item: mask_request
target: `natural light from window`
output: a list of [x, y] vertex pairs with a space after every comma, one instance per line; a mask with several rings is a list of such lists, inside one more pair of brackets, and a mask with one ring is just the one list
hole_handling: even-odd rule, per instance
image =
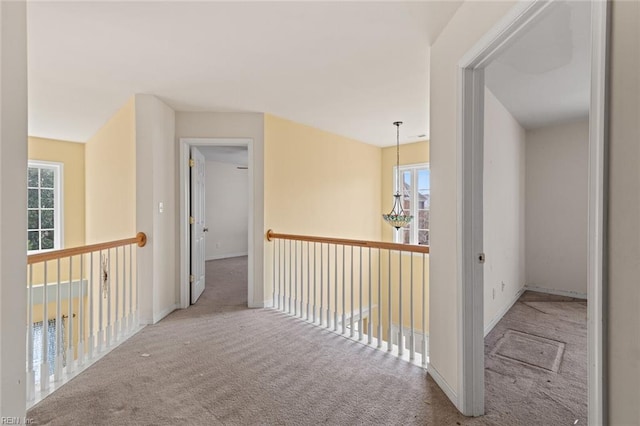
[[29, 253], [34, 253], [39, 251], [60, 249], [62, 244], [61, 214], [62, 198], [61, 190], [62, 174], [62, 164], [37, 161], [29, 161], [28, 168], [28, 206], [27, 213], [28, 217], [27, 246]]
[[[399, 170], [402, 183], [402, 207], [414, 217], [412, 221], [405, 227], [396, 232], [394, 239], [396, 243], [429, 245], [429, 221], [430, 199], [430, 170], [428, 164], [417, 164], [400, 166]], [[394, 180], [397, 179], [397, 170], [394, 166]]]

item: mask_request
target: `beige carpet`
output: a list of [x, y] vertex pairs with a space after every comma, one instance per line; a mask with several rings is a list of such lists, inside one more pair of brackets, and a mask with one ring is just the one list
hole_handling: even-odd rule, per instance
[[424, 371], [385, 353], [369, 348], [275, 311], [246, 309], [246, 257], [207, 262], [207, 287], [197, 304], [186, 310], [177, 311], [156, 325], [147, 327], [28, 412], [35, 424], [66, 425], [211, 425], [280, 424], [284, 425], [327, 424], [465, 424], [469, 421], [460, 415]]
[[[519, 413], [521, 398], [511, 394], [523, 386], [518, 379], [509, 386], [500, 386], [506, 379], [491, 385], [494, 375], [487, 373], [489, 398], [507, 390], [506, 401], [514, 400], [516, 404], [488, 402], [490, 412], [484, 418], [474, 419], [462, 417], [423, 370], [389, 355], [275, 311], [246, 309], [246, 257], [207, 262], [207, 288], [198, 303], [189, 309], [175, 312], [156, 325], [147, 327], [29, 411], [28, 416], [38, 425], [249, 425], [265, 424], [290, 425], [328, 424], [333, 425], [395, 425], [560, 424], [557, 416], [545, 417], [548, 410], [540, 411], [533, 417]], [[554, 407], [559, 403], [546, 397], [544, 404]]]

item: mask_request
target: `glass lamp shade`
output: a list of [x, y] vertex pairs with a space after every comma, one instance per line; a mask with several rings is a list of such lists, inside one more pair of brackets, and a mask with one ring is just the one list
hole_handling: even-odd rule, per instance
[[398, 230], [403, 227], [409, 224], [414, 217], [405, 213], [401, 206], [400, 199], [400, 194], [396, 193], [394, 196], [394, 202], [392, 210], [387, 214], [382, 214], [385, 221]]

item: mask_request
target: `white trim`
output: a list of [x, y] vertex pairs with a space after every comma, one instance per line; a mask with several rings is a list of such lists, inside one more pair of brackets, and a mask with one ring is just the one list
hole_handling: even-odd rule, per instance
[[605, 0], [597, 0], [592, 2], [591, 85], [589, 132], [588, 225], [588, 258], [587, 291], [589, 302], [587, 306], [588, 358], [588, 414], [589, 424], [598, 425], [607, 423], [608, 414], [608, 391], [604, 368], [607, 361], [605, 344], [607, 327], [606, 316], [607, 311], [606, 296], [607, 287], [605, 250], [607, 237], [607, 227], [606, 190], [608, 183], [606, 162], [608, 142], [608, 83], [610, 20], [609, 12], [610, 3]]
[[451, 401], [457, 401], [458, 397], [457, 393], [453, 390], [449, 384], [431, 363], [427, 363], [427, 367], [426, 368], [427, 372], [446, 395]]
[[532, 292], [548, 294], [553, 295], [564, 296], [574, 298], [587, 300], [587, 294], [570, 291], [553, 289], [544, 288], [530, 285], [526, 285], [524, 289], [526, 291], [532, 291]]
[[[55, 170], [54, 179], [55, 180], [54, 195], [54, 248], [50, 249], [36, 250], [27, 250], [28, 254], [36, 254], [50, 251], [59, 250], [64, 248], [64, 163], [40, 160], [34, 160], [28, 159], [27, 171], [29, 167], [40, 168], [45, 168]], [[27, 189], [28, 187], [28, 179], [27, 181]], [[27, 205], [27, 210], [30, 208]]]
[[243, 252], [241, 253], [231, 253], [216, 255], [211, 256], [207, 256], [204, 261], [217, 260], [231, 258], [248, 256], [248, 252]]
[[161, 320], [180, 307], [178, 303], [175, 304], [170, 306], [156, 315], [154, 315], [153, 321], [153, 325], [154, 324]]
[[260, 308], [264, 306], [264, 300], [256, 301], [254, 293], [254, 264], [257, 251], [257, 246], [254, 241], [254, 236], [257, 224], [255, 223], [254, 216], [256, 189], [254, 183], [255, 162], [254, 157], [254, 141], [250, 138], [180, 138], [178, 162], [179, 184], [179, 223], [180, 267], [179, 275], [180, 291], [180, 299], [179, 308], [188, 308], [190, 304], [189, 291], [189, 232], [188, 225], [189, 187], [189, 169], [188, 165], [190, 146], [246, 146], [248, 150], [248, 232], [248, 285], [247, 299], [249, 308]]
[[[454, 403], [464, 415], [480, 415], [484, 413], [484, 343], [482, 338], [483, 308], [483, 269], [475, 258], [482, 250], [482, 207], [483, 129], [484, 107], [482, 100], [484, 85], [484, 68], [516, 37], [556, 1], [537, 0], [521, 1], [459, 61], [458, 138], [458, 241], [457, 268], [459, 297], [457, 306], [458, 326], [458, 387], [460, 394]], [[605, 207], [606, 172], [605, 165], [607, 120], [606, 88], [607, 76], [608, 4], [606, 0], [594, 0], [592, 10], [592, 51], [589, 159], [589, 257], [588, 290], [590, 301], [588, 310], [589, 384], [589, 420], [591, 424], [603, 424], [606, 418], [606, 385], [603, 372], [605, 357], [605, 307], [604, 298], [606, 265], [604, 255], [606, 214]]]
[[491, 331], [499, 322], [504, 316], [515, 304], [526, 289], [525, 286], [518, 291], [513, 299], [501, 309], [484, 329], [484, 337], [486, 337]]

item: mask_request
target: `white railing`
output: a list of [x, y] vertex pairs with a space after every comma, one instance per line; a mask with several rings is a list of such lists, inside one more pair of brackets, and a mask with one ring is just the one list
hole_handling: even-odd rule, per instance
[[112, 242], [28, 255], [27, 287], [27, 402], [31, 406], [70, 379], [138, 329], [138, 289], [136, 277], [136, 251], [133, 246], [143, 247], [146, 243], [146, 235], [140, 232], [136, 237]]
[[384, 349], [421, 366], [426, 366], [428, 359], [428, 285], [428, 259], [429, 247], [391, 243], [284, 234], [279, 234], [269, 230], [266, 238], [273, 243], [271, 261], [271, 276], [273, 285], [272, 306], [276, 309], [380, 349]]

